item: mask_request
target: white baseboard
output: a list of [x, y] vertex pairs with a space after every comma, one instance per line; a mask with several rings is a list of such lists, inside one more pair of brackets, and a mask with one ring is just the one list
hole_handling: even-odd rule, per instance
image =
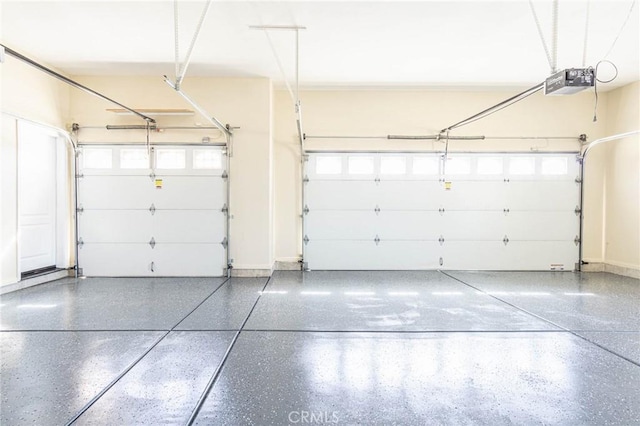
[[635, 267], [623, 266], [610, 263], [598, 262], [590, 262], [587, 264], [583, 264], [581, 268], [582, 272], [605, 272], [614, 274], [633, 278], [640, 279], [640, 268]]
[[233, 268], [231, 271], [231, 276], [239, 278], [255, 278], [270, 277], [272, 273], [272, 269], [239, 269]]
[[302, 265], [299, 260], [295, 259], [293, 260], [279, 260], [275, 261], [273, 269], [276, 271], [302, 271]]
[[60, 270], [19, 281], [16, 283], [5, 285], [0, 288], [0, 294], [5, 294], [11, 292], [20, 290], [56, 280], [73, 276], [74, 272], [73, 270]]

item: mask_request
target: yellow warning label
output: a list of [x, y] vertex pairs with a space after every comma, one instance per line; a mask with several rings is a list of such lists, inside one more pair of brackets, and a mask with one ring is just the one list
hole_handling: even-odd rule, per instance
[[155, 185], [156, 189], [162, 189], [163, 184], [163, 180], [161, 179], [155, 179]]
[[450, 181], [446, 181], [445, 183], [444, 181], [444, 186], [445, 190], [451, 190], [452, 186], [452, 182]]

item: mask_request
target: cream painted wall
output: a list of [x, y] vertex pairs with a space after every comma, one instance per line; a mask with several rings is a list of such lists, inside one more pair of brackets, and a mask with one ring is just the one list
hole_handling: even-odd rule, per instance
[[[43, 73], [8, 56], [0, 66], [0, 106], [3, 113], [8, 113], [56, 127], [63, 127], [69, 111], [69, 86]], [[17, 143], [16, 120], [13, 116], [2, 114], [2, 124], [0, 153], [0, 242], [2, 254], [0, 264], [0, 285], [12, 284], [18, 281], [17, 208]]]
[[[269, 274], [273, 264], [273, 222], [272, 153], [273, 147], [271, 129], [272, 89], [270, 80], [259, 78], [187, 78], [181, 87], [185, 93], [221, 122], [238, 128], [234, 133], [231, 163], [231, 207], [230, 252], [233, 259], [235, 272], [262, 275]], [[132, 108], [192, 108], [159, 77], [77, 77], [78, 81]], [[104, 101], [75, 90], [71, 98], [71, 121], [80, 123], [79, 141], [84, 142], [143, 142], [146, 138], [145, 131], [106, 131], [105, 124], [144, 124], [144, 120], [131, 116], [119, 116], [105, 110], [114, 107]], [[151, 133], [151, 142], [200, 142], [204, 136], [210, 137], [212, 141], [225, 141], [219, 130], [168, 130], [162, 133]], [[183, 117], [157, 116], [158, 126], [212, 126], [206, 119], [198, 115]], [[101, 127], [97, 129], [85, 128], [92, 126]]]
[[[337, 91], [306, 91], [301, 94], [305, 133], [310, 136], [324, 135], [383, 136], [390, 134], [416, 135], [435, 134], [440, 130], [513, 95], [509, 92], [414, 91], [404, 90], [341, 90]], [[591, 141], [605, 135], [607, 117], [603, 116], [597, 123], [592, 122], [594, 102], [592, 92], [584, 92], [571, 96], [546, 97], [540, 92], [487, 118], [451, 132], [452, 135], [481, 135], [499, 137], [516, 136], [567, 136], [576, 138], [572, 140], [513, 140], [455, 141], [450, 143], [449, 150], [457, 151], [578, 151], [580, 147], [577, 136], [585, 132]], [[301, 251], [300, 186], [300, 150], [296, 136], [293, 103], [287, 92], [277, 91], [275, 97], [275, 140], [276, 260], [291, 261], [299, 259]], [[595, 157], [585, 172], [588, 181], [598, 183], [589, 187], [585, 201], [585, 240], [584, 254], [586, 258], [600, 259], [602, 243], [602, 160]], [[374, 139], [367, 140], [329, 139], [318, 140], [308, 139], [306, 149], [372, 150], [396, 149], [403, 150], [422, 149], [442, 151], [445, 146], [440, 142], [424, 141], [420, 142]], [[600, 97], [600, 110], [607, 110], [607, 94]]]
[[[636, 135], [621, 140], [609, 142], [603, 150], [607, 155], [605, 179], [605, 234], [604, 257], [606, 264], [628, 268], [640, 271], [640, 136]], [[609, 105], [606, 111], [607, 119], [607, 136], [640, 129], [640, 82], [636, 82], [608, 93]]]

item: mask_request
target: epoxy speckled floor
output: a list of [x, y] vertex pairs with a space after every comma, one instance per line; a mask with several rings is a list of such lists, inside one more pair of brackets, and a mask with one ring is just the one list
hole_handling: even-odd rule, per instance
[[342, 424], [349, 425], [500, 424], [640, 424], [640, 280], [602, 273], [447, 272], [276, 272], [271, 279], [66, 279], [0, 296], [0, 335], [1, 387], [0, 424], [178, 424], [265, 425]]

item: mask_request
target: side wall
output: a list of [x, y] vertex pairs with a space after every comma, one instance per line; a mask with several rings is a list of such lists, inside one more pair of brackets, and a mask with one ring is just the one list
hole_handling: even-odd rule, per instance
[[4, 63], [0, 64], [0, 108], [3, 113], [1, 118], [2, 126], [0, 145], [0, 241], [1, 246], [0, 273], [0, 286], [16, 283], [19, 279], [18, 262], [18, 243], [17, 232], [18, 226], [17, 205], [17, 123], [16, 116], [60, 128], [65, 128], [66, 118], [69, 114], [69, 101], [70, 87], [39, 71], [6, 55]]
[[[604, 250], [605, 270], [640, 277], [640, 136], [636, 135], [621, 140], [609, 142], [604, 149], [607, 155], [605, 178], [605, 208], [604, 227], [605, 231]], [[608, 93], [609, 105], [606, 111], [607, 135], [613, 135], [640, 129], [640, 81]]]

